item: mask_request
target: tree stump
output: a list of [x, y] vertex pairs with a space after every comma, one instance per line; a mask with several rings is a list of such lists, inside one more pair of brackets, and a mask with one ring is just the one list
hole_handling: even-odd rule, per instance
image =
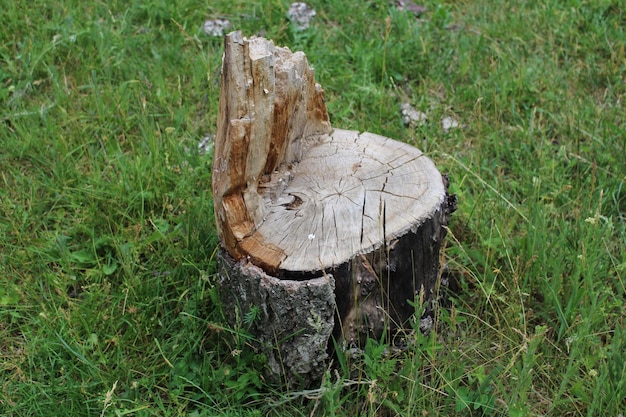
[[430, 159], [414, 147], [379, 135], [331, 128], [322, 90], [304, 54], [275, 46], [271, 41], [259, 37], [243, 38], [239, 31], [226, 35], [212, 180], [216, 220], [220, 239], [219, 274], [224, 311], [232, 326], [239, 326], [247, 318], [258, 349], [264, 352], [268, 360], [269, 376], [291, 383], [309, 385], [320, 378], [326, 369], [331, 337], [344, 346], [361, 344], [367, 337], [380, 338], [383, 334], [403, 328], [415, 313], [414, 300], [429, 300], [439, 273], [439, 250], [453, 202], [447, 192], [447, 183]]

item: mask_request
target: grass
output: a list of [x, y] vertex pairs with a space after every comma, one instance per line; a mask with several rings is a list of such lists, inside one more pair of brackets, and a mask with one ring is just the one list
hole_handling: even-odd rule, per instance
[[[626, 414], [626, 116], [623, 108], [626, 91], [626, 14], [618, 1], [497, 2], [492, 0], [453, 2], [424, 1], [428, 10], [419, 20], [385, 1], [310, 1], [318, 13], [310, 30], [296, 31], [284, 17], [289, 3], [281, 1], [141, 2], [3, 2], [0, 7], [0, 416], [280, 415], [615, 416]], [[438, 313], [439, 331], [413, 337], [414, 349], [391, 357], [385, 344], [371, 340], [359, 361], [340, 357], [337, 371], [329, 372], [318, 390], [287, 392], [262, 380], [263, 358], [246, 347], [245, 332], [225, 325], [216, 288], [214, 253], [217, 244], [210, 191], [211, 155], [199, 152], [197, 142], [215, 129], [222, 41], [202, 34], [203, 20], [222, 16], [249, 35], [262, 32], [278, 44], [306, 52], [324, 89], [334, 126], [371, 131], [412, 143], [427, 152], [450, 178], [460, 201], [448, 234], [445, 258], [462, 289]], [[428, 124], [413, 128], [402, 126], [399, 105], [405, 101], [429, 115]], [[457, 118], [461, 126], [446, 133], [439, 122], [445, 116]]]

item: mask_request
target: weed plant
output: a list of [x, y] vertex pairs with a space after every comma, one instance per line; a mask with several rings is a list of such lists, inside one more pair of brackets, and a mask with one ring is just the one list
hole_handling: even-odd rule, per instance
[[[424, 1], [427, 11], [417, 18], [388, 1], [310, 0], [318, 14], [309, 30], [297, 31], [285, 17], [289, 3], [277, 0], [110, 2], [0, 0], [0, 415], [13, 416], [211, 416], [309, 415], [430, 416], [621, 416], [626, 414], [626, 116], [624, 110], [626, 87], [626, 13], [619, 1]], [[451, 222], [444, 256], [461, 288], [437, 314], [435, 331], [409, 333], [410, 350], [396, 354], [384, 341], [371, 340], [359, 358], [340, 355], [317, 390], [289, 392], [264, 382], [264, 358], [248, 348], [244, 323], [236, 330], [225, 325], [216, 286], [214, 254], [217, 244], [210, 189], [212, 156], [198, 149], [199, 140], [215, 131], [222, 41], [201, 32], [205, 19], [224, 17], [247, 35], [260, 34], [307, 54], [325, 91], [333, 125], [365, 130], [406, 141], [426, 151], [449, 176], [460, 205]], [[429, 115], [424, 126], [403, 126], [399, 112], [404, 101]], [[442, 117], [455, 117], [460, 126], [450, 130], [441, 129]]]

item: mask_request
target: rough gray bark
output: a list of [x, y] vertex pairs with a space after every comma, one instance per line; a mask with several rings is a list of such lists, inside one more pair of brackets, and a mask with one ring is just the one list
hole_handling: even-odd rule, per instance
[[281, 48], [262, 38], [245, 39], [237, 31], [226, 36], [213, 178], [216, 217], [221, 245], [219, 273], [225, 314], [234, 326], [253, 308], [260, 314], [251, 329], [257, 347], [267, 355], [269, 376], [290, 383], [310, 385], [323, 374], [331, 336], [343, 346], [360, 345], [367, 337], [380, 338], [383, 334], [407, 327], [415, 312], [411, 302], [429, 300], [439, 273], [439, 250], [454, 200], [448, 196], [446, 182], [434, 165], [422, 152], [406, 144], [377, 135], [331, 128], [321, 90], [304, 55]]
[[254, 335], [256, 348], [264, 352], [267, 358], [269, 377], [275, 381], [308, 386], [323, 374], [327, 365], [327, 353], [328, 343], [334, 328], [334, 315], [336, 310], [335, 295], [335, 281], [331, 274], [302, 281], [280, 279], [269, 275], [260, 268], [248, 262], [237, 262], [222, 250], [218, 257], [220, 281], [222, 285], [222, 303], [230, 323], [236, 326], [241, 324], [244, 316], [253, 308], [258, 308], [258, 316], [251, 325], [249, 331]]

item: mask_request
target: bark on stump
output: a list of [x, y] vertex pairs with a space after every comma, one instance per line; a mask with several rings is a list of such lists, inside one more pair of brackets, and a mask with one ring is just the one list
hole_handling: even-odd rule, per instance
[[409, 301], [428, 299], [434, 290], [439, 271], [439, 250], [453, 202], [447, 193], [447, 183], [429, 158], [414, 147], [379, 135], [331, 128], [321, 87], [315, 83], [314, 72], [303, 53], [281, 48], [262, 38], [244, 39], [239, 31], [226, 35], [213, 170], [213, 193], [220, 244], [219, 273], [224, 310], [232, 326], [238, 326], [253, 308], [258, 314], [251, 327], [256, 346], [267, 355], [270, 377], [308, 386], [324, 375], [331, 337], [346, 345], [358, 345], [367, 337], [380, 338], [384, 333], [403, 328], [416, 311]]

